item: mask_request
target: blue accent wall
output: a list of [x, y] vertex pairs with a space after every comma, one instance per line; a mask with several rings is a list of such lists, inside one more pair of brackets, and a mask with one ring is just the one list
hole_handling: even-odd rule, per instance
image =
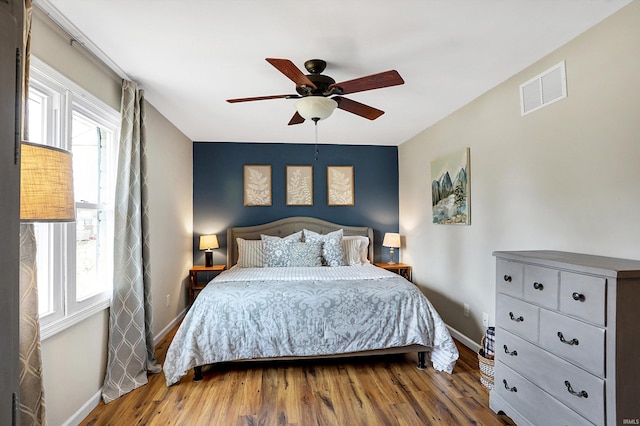
[[[193, 188], [194, 264], [204, 264], [204, 254], [198, 247], [199, 236], [203, 234], [216, 233], [221, 247], [214, 250], [213, 258], [214, 264], [226, 264], [226, 229], [230, 227], [256, 225], [291, 216], [310, 216], [346, 225], [374, 227], [374, 256], [376, 262], [388, 260], [388, 249], [382, 250], [382, 238], [385, 232], [398, 232], [399, 225], [398, 168], [398, 151], [396, 146], [318, 145], [319, 157], [315, 160], [315, 144], [196, 142], [193, 146]], [[248, 207], [243, 206], [243, 168], [244, 164], [267, 164], [272, 166], [272, 206]], [[286, 206], [286, 165], [313, 165], [313, 206]], [[354, 166], [354, 206], [328, 206], [326, 166]]]

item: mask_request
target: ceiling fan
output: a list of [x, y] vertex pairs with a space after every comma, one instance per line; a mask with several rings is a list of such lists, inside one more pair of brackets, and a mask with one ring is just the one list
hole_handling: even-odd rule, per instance
[[226, 102], [233, 103], [284, 98], [289, 99], [299, 99], [296, 103], [296, 112], [287, 124], [291, 125], [303, 123], [307, 118], [316, 122], [330, 116], [333, 111], [338, 108], [373, 121], [385, 112], [380, 110], [344, 97], [342, 95], [404, 84], [403, 80], [397, 71], [392, 70], [366, 76], [338, 83], [332, 78], [322, 73], [326, 67], [326, 61], [319, 59], [311, 59], [304, 63], [305, 69], [310, 73], [306, 75], [288, 59], [266, 58], [268, 62], [296, 84], [296, 94], [289, 94], [230, 99]]

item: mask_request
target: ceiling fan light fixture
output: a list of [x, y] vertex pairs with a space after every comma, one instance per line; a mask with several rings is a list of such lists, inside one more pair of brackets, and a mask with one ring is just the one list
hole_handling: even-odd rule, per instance
[[295, 102], [295, 106], [298, 113], [305, 119], [317, 121], [328, 118], [336, 108], [338, 104], [335, 100], [321, 96], [306, 96]]

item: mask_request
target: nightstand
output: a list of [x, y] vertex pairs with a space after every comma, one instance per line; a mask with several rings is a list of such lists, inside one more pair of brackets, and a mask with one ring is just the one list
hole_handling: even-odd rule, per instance
[[[225, 270], [226, 266], [224, 265], [213, 265], [209, 267], [202, 265], [197, 265], [192, 267], [189, 271], [189, 304], [192, 304], [195, 299], [199, 293], [207, 284], [213, 277], [210, 276], [212, 272], [216, 275]], [[198, 274], [203, 274], [206, 273], [207, 279], [206, 281], [198, 281]]]
[[392, 264], [386, 263], [375, 263], [375, 266], [388, 270], [402, 276], [409, 281], [412, 281], [412, 267], [409, 265], [401, 263], [396, 263]]

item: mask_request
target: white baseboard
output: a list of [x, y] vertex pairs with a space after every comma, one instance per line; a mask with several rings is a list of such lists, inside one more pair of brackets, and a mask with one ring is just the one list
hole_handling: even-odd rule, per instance
[[[77, 426], [89, 415], [94, 408], [98, 406], [101, 400], [102, 388], [101, 388], [87, 401], [68, 419], [63, 424], [63, 426]], [[183, 319], [188, 309], [186, 308], [179, 313], [177, 317], [173, 320], [162, 330], [154, 337], [154, 347], [163, 338]]]
[[472, 350], [477, 353], [481, 347], [479, 343], [477, 343], [458, 331], [451, 326], [447, 325], [448, 330], [453, 338], [459, 341], [464, 345]]
[[91, 412], [100, 402], [101, 398], [102, 388], [96, 393], [71, 416], [67, 421], [63, 423], [63, 426], [76, 426], [80, 424]]
[[154, 346], [158, 344], [160, 340], [161, 340], [183, 319], [187, 312], [187, 308], [184, 308], [178, 315], [174, 320], [173, 320], [162, 330], [154, 336]]

